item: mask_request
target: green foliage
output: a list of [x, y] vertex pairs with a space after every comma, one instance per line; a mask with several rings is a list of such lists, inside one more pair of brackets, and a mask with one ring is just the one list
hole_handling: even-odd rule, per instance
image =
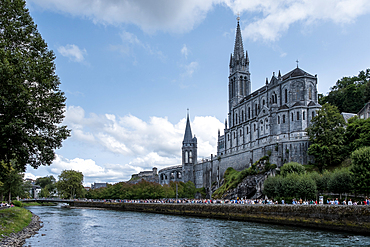
[[12, 201], [13, 205], [19, 207], [23, 207], [23, 206], [22, 202], [18, 201]]
[[370, 147], [363, 147], [354, 151], [351, 155], [352, 162], [353, 166], [350, 169], [350, 171], [353, 176], [353, 182], [354, 188], [356, 191], [368, 194], [370, 191]]
[[360, 71], [359, 76], [348, 77], [344, 77], [340, 80], [337, 81], [336, 85], [331, 88], [331, 92], [326, 96], [320, 98], [319, 102], [322, 106], [326, 103], [330, 103], [338, 108], [340, 112], [354, 113], [358, 113], [364, 105], [364, 104], [368, 102], [370, 98], [370, 69], [366, 69], [366, 71]]
[[346, 146], [349, 150], [348, 149], [348, 153], [351, 153], [357, 149], [362, 147], [369, 146], [370, 146], [370, 118], [366, 119], [367, 120], [356, 118], [358, 117], [354, 117], [349, 119], [348, 122], [345, 135], [346, 142]]
[[315, 181], [309, 175], [305, 174], [304, 174], [299, 177], [299, 181], [297, 185], [297, 198], [304, 198], [305, 200], [315, 198], [316, 193], [317, 191], [317, 187]]
[[353, 179], [349, 169], [347, 168], [344, 168], [340, 169], [336, 169], [331, 175], [327, 183], [328, 189], [328, 190], [332, 192], [341, 194], [349, 192], [351, 192], [353, 187]]
[[317, 114], [312, 120], [312, 124], [306, 130], [308, 133], [309, 139], [311, 143], [308, 150], [308, 154], [314, 156], [316, 165], [319, 169], [321, 173], [326, 166], [331, 166], [336, 164], [340, 164], [342, 160], [346, 157], [346, 152], [344, 135], [345, 131], [345, 122], [343, 118], [336, 107], [329, 104], [324, 104]]
[[198, 191], [202, 193], [202, 189], [195, 189], [195, 185], [190, 181], [186, 183], [180, 182], [172, 182], [168, 185], [161, 186], [160, 184], [142, 180], [136, 184], [127, 183], [123, 182], [117, 183], [113, 185], [109, 185], [105, 188], [94, 189], [89, 191], [86, 195], [87, 198], [96, 199], [149, 199], [172, 198], [176, 198], [176, 183], [178, 187], [178, 198], [194, 198], [195, 193]]
[[275, 198], [279, 196], [282, 196], [283, 194], [281, 190], [282, 186], [282, 182], [283, 178], [280, 176], [270, 176], [264, 181], [263, 194], [264, 194], [270, 198]]
[[56, 179], [54, 178], [55, 177], [51, 175], [49, 176], [38, 178], [37, 177], [35, 185], [40, 185], [40, 186], [42, 189], [39, 195], [41, 197], [49, 197], [53, 194], [56, 189]]
[[59, 88], [60, 81], [55, 72], [54, 53], [48, 50], [46, 42], [42, 38], [28, 11], [24, 0], [3, 0], [0, 5], [0, 80], [1, 84], [0, 91], [0, 134], [1, 138], [0, 153], [0, 160], [9, 163], [13, 160], [17, 160], [16, 169], [24, 172], [27, 164], [35, 168], [41, 165], [50, 165], [55, 157], [55, 149], [61, 147], [61, 142], [71, 134], [67, 127], [61, 125], [64, 115], [66, 98]]
[[280, 175], [284, 176], [284, 177], [288, 175], [289, 174], [294, 173], [299, 174], [303, 174], [305, 173], [305, 169], [304, 166], [296, 162], [291, 162], [284, 164], [280, 169]]
[[61, 174], [58, 176], [59, 180], [56, 184], [56, 186], [61, 197], [64, 198], [80, 198], [84, 196], [84, 189], [82, 184], [83, 180], [83, 176], [82, 172], [78, 172], [73, 170], [63, 170]]
[[21, 231], [22, 229], [30, 224], [32, 215], [31, 212], [23, 208], [17, 207], [13, 207], [6, 209], [0, 210], [0, 239], [5, 236], [9, 236], [12, 233]]
[[[255, 175], [259, 173], [263, 173], [276, 168], [276, 164], [270, 164], [269, 161], [269, 156], [264, 156], [253, 164], [252, 165], [252, 166], [241, 171], [237, 171], [231, 167], [227, 168], [225, 172], [223, 177], [224, 181], [222, 185], [212, 194], [212, 197], [216, 199], [222, 197], [222, 196], [227, 190], [231, 189], [236, 188], [239, 183], [241, 183], [244, 178], [250, 175]], [[261, 163], [264, 163], [264, 168], [260, 169], [258, 165]]]

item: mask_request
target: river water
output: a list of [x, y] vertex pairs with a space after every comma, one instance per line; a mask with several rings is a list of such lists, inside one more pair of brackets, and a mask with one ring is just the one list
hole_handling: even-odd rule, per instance
[[157, 214], [90, 209], [73, 209], [63, 208], [59, 206], [40, 206], [26, 207], [40, 217], [44, 225], [37, 234], [26, 240], [25, 246], [117, 246], [239, 246], [360, 246], [370, 246], [370, 237], [352, 234], [317, 230], [284, 226], [203, 218]]

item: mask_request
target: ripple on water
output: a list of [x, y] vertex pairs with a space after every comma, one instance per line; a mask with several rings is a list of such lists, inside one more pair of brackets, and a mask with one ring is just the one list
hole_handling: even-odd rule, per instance
[[73, 209], [68, 209], [57, 206], [47, 207], [28, 207], [31, 211], [40, 216], [45, 226], [33, 237], [26, 240], [26, 245], [37, 246], [177, 246], [283, 246], [370, 246], [370, 237], [358, 235], [291, 227], [264, 224], [191, 217], [154, 214], [105, 210]]

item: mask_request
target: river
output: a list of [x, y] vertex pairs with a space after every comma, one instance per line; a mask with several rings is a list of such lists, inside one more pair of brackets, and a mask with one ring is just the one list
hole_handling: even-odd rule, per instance
[[40, 217], [44, 225], [37, 234], [26, 240], [25, 246], [132, 246], [251, 246], [370, 246], [370, 237], [352, 234], [293, 227], [254, 223], [203, 218], [157, 214], [90, 209], [73, 209], [63, 208], [59, 206], [38, 206], [26, 207]]

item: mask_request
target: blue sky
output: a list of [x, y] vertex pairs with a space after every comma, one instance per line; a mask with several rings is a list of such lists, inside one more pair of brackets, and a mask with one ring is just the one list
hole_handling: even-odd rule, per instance
[[56, 56], [56, 71], [61, 81], [60, 87], [67, 97], [66, 117], [64, 122], [72, 131], [72, 136], [63, 143], [63, 147], [56, 151], [57, 157], [51, 166], [37, 169], [27, 168], [26, 177], [53, 175], [57, 177], [64, 168], [82, 171], [85, 177], [84, 185], [96, 182], [116, 182], [128, 180], [132, 174], [155, 166], [159, 169], [181, 163], [181, 143], [184, 135], [186, 111], [189, 107], [193, 134], [198, 137], [198, 156], [207, 157], [216, 152], [217, 130], [223, 131], [224, 120], [227, 116], [227, 91], [230, 55], [233, 51], [237, 13], [240, 13], [244, 49], [249, 52], [252, 92], [264, 85], [266, 78], [271, 78], [273, 72], [285, 74], [295, 68], [297, 58], [301, 68], [313, 75], [317, 74], [319, 81], [318, 88], [320, 93], [326, 94], [339, 78], [356, 75], [360, 71], [370, 67], [369, 31], [370, 17], [370, 2], [366, 0], [255, 0], [251, 1], [243, 0], [159, 0], [155, 1], [139, 0], [28, 0], [27, 5], [40, 33]]

